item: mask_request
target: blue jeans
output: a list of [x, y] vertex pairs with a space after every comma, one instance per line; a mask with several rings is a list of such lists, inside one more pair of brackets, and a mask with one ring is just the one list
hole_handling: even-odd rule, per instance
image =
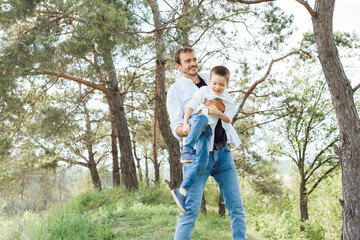
[[189, 189], [208, 164], [209, 154], [209, 148], [210, 138], [212, 134], [212, 130], [208, 124], [208, 118], [203, 114], [195, 114], [190, 117], [189, 122], [191, 128], [183, 146], [183, 153], [186, 152], [192, 153], [194, 149], [194, 145], [196, 144], [196, 155], [193, 161], [192, 168], [188, 170], [187, 174], [184, 178], [182, 183], [180, 187], [189, 190]]
[[[233, 159], [230, 151], [227, 145], [225, 147], [218, 150], [211, 151], [209, 154], [209, 161], [204, 171], [199, 176], [187, 193], [186, 204], [187, 213], [185, 214], [181, 213], [179, 217], [174, 239], [177, 240], [190, 240], [193, 228], [200, 209], [202, 197], [206, 181], [211, 174], [218, 184], [220, 189], [220, 192], [225, 202], [225, 205], [228, 211], [233, 239], [238, 240], [247, 240], [246, 231], [245, 215], [241, 197], [239, 184]], [[186, 177], [193, 163], [186, 163], [184, 166], [184, 176]]]

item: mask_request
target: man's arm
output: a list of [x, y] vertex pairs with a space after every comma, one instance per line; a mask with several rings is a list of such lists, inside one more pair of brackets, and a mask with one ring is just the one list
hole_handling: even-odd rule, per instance
[[182, 136], [182, 131], [181, 132], [181, 134], [180, 135], [177, 129], [179, 127], [181, 127], [181, 129], [182, 130], [183, 119], [183, 115], [182, 106], [177, 95], [177, 89], [172, 86], [169, 90], [167, 94], [167, 98], [166, 105], [170, 120], [170, 125], [172, 132], [172, 133], [175, 137], [179, 139], [184, 136]]

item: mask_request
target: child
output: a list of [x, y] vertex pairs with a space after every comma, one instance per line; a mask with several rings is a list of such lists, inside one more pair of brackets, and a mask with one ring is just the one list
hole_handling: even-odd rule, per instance
[[[236, 147], [240, 145], [241, 142], [235, 130], [231, 124], [230, 121], [235, 112], [236, 108], [231, 97], [225, 90], [229, 83], [230, 72], [226, 67], [220, 66], [215, 66], [210, 72], [209, 86], [201, 87], [195, 94], [187, 108], [184, 117], [183, 130], [184, 134], [188, 134], [183, 147], [182, 158], [181, 163], [189, 163], [193, 162], [192, 167], [187, 176], [185, 176], [180, 188], [170, 191], [175, 201], [183, 213], [186, 213], [185, 203], [186, 199], [186, 193], [196, 179], [203, 171], [208, 164], [209, 158], [209, 150], [213, 148], [213, 137], [209, 136], [200, 140], [199, 138], [203, 131], [210, 127], [212, 129], [206, 132], [213, 132], [216, 124], [219, 118], [222, 120], [222, 125], [226, 133], [228, 141], [233, 143]], [[221, 99], [225, 107], [225, 113], [221, 112], [216, 106], [207, 107], [203, 104], [205, 99], [210, 100]], [[196, 144], [196, 156], [194, 162], [192, 160], [192, 153]]]

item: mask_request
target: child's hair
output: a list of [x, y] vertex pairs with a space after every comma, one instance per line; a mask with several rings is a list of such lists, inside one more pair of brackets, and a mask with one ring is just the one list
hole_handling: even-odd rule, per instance
[[229, 82], [230, 72], [226, 67], [222, 66], [215, 66], [210, 72], [210, 79], [213, 73], [214, 74], [225, 77], [227, 82]]

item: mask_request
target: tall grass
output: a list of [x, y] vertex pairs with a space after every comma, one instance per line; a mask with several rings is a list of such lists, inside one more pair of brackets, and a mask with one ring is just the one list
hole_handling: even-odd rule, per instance
[[[39, 239], [50, 240], [64, 239], [68, 240], [77, 239], [173, 239], [179, 212], [171, 197], [167, 186], [162, 185], [158, 188], [154, 187], [146, 188], [142, 186], [139, 191], [128, 193], [121, 188], [105, 190], [101, 192], [92, 190], [72, 199], [65, 205], [61, 207], [56, 207], [46, 212], [38, 213], [26, 212], [23, 216], [14, 218], [2, 218], [0, 223], [1, 231], [7, 231], [0, 236], [4, 239]], [[306, 225], [306, 232], [300, 232], [300, 216], [298, 206], [297, 187], [289, 188], [285, 186], [282, 196], [266, 196], [254, 190], [246, 181], [241, 180], [242, 195], [246, 214], [248, 236], [250, 240], [265, 239], [340, 239], [341, 233], [341, 209], [337, 202], [341, 194], [340, 176], [331, 177], [315, 191], [309, 202], [309, 212], [310, 218]], [[218, 187], [211, 179], [205, 189], [208, 210], [207, 214], [200, 214], [193, 232], [192, 239], [232, 239], [228, 216], [221, 218], [217, 213], [217, 207]]]

